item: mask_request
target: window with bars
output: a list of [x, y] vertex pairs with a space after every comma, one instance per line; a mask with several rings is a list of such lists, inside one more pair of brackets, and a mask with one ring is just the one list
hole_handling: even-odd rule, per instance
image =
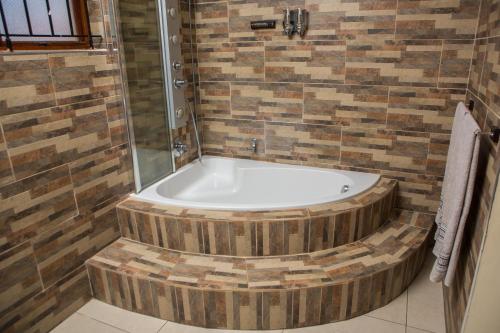
[[0, 0], [0, 48], [12, 50], [61, 49], [93, 48], [92, 38], [97, 36], [92, 35], [87, 4], [87, 0]]

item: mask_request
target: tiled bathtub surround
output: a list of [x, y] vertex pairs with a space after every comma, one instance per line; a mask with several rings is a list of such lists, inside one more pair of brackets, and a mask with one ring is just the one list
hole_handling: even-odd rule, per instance
[[131, 191], [132, 175], [117, 56], [109, 30], [104, 30], [105, 18], [109, 16], [107, 0], [89, 0], [92, 31], [105, 37], [96, 42], [100, 49], [57, 52], [0, 52], [0, 332], [46, 332], [73, 313], [91, 297], [87, 275], [83, 265], [85, 260], [119, 237], [115, 204]]
[[[481, 243], [488, 229], [488, 223], [497, 216], [489, 216], [493, 200], [493, 196], [500, 168], [500, 145], [492, 143], [486, 136], [482, 138], [477, 178], [475, 186], [474, 198], [465, 231], [459, 264], [453, 284], [450, 288], [445, 288], [445, 309], [448, 333], [455, 333], [460, 331], [466, 315], [466, 309], [470, 295], [473, 289], [474, 277], [481, 254]], [[467, 98], [475, 101], [474, 115], [479, 124], [484, 131], [488, 131], [491, 125], [500, 126], [500, 2], [496, 0], [482, 0], [469, 82], [467, 94]]]
[[393, 209], [397, 182], [382, 178], [373, 188], [348, 200], [303, 208], [260, 212], [249, 212], [206, 210], [157, 205], [131, 198], [119, 203], [118, 213], [122, 237], [168, 249], [198, 253], [240, 256], [261, 256], [306, 253], [335, 247], [356, 241], [373, 233], [386, 222]]
[[[204, 152], [211, 154], [331, 167], [338, 167], [378, 173], [400, 180], [398, 206], [432, 213], [438, 206], [440, 186], [454, 111], [457, 103], [465, 98], [480, 2], [475, 0], [440, 1], [302, 0], [242, 0], [224, 1], [197, 1], [195, 17], [199, 81], [199, 111], [203, 118]], [[304, 39], [283, 37], [281, 29], [282, 10], [288, 6], [306, 8], [310, 14], [309, 29]], [[278, 19], [277, 30], [250, 30], [250, 20]], [[258, 138], [258, 155], [252, 155], [246, 150], [252, 137]]]
[[372, 235], [360, 241], [332, 249], [306, 254], [258, 258], [248, 258], [191, 254], [158, 248], [122, 239], [114, 243], [87, 262], [93, 290], [96, 298], [122, 308], [176, 322], [202, 327], [232, 329], [269, 329], [292, 328], [316, 325], [346, 319], [363, 314], [386, 304], [400, 294], [416, 276], [425, 257], [433, 215], [401, 211], [391, 221]]

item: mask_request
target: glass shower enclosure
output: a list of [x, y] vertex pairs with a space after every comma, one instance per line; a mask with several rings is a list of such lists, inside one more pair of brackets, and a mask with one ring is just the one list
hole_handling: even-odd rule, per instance
[[179, 0], [114, 0], [117, 25], [117, 31], [125, 104], [128, 116], [128, 122], [134, 166], [134, 175], [137, 193], [138, 192], [175, 171], [175, 165], [172, 150], [171, 130], [185, 125], [187, 117], [185, 94], [187, 80], [183, 78], [183, 63], [181, 51], [182, 37], [182, 8], [190, 9], [189, 2], [184, 8]]

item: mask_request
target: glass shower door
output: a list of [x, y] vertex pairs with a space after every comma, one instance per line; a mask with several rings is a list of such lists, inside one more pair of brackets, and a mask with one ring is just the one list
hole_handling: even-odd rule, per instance
[[134, 170], [137, 192], [149, 185], [173, 172], [173, 168], [168, 117], [166, 89], [167, 82], [163, 74], [161, 36], [159, 29], [157, 1], [153, 0], [115, 0], [115, 4], [118, 10], [118, 24], [121, 41], [120, 47], [122, 74], [124, 81], [124, 91], [129, 117], [129, 127], [134, 163]]

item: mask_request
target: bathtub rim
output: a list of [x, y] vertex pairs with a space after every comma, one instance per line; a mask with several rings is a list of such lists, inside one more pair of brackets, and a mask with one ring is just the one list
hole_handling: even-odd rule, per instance
[[[226, 207], [215, 204], [210, 207], [196, 202], [190, 204], [189, 201], [174, 199], [166, 199], [169, 201], [164, 203], [161, 199], [157, 200], [153, 199], [162, 196], [156, 192], [156, 188], [170, 179], [181, 175], [197, 165], [195, 164], [200, 162], [196, 159], [179, 169], [175, 172], [159, 180], [147, 188], [138, 193], [133, 193], [129, 194], [129, 198], [147, 202], [155, 205], [173, 207], [180, 207], [191, 210], [214, 211], [253, 213], [275, 211], [281, 211], [301, 209], [307, 209], [310, 207], [326, 205], [334, 203], [341, 203], [352, 199], [369, 191], [378, 185], [383, 177], [379, 174], [367, 172], [347, 170], [336, 168], [324, 168], [312, 166], [280, 163], [276, 162], [227, 157], [206, 155], [204, 159], [216, 159], [240, 161], [244, 163], [251, 162], [260, 163], [285, 169], [301, 169], [314, 170], [322, 172], [338, 172], [347, 176], [354, 176], [365, 175], [366, 179], [369, 183], [367, 187], [358, 192], [340, 199], [313, 203], [307, 202], [302, 204], [296, 203], [292, 205], [289, 203], [274, 207], [264, 207], [260, 208], [252, 207], [250, 203], [247, 207]], [[370, 181], [369, 177], [374, 177]]]

